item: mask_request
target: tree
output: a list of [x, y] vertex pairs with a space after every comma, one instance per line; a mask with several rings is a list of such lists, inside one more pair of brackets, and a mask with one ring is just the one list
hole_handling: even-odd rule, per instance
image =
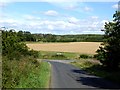
[[119, 11], [115, 11], [117, 12], [113, 15], [113, 21], [108, 23], [105, 23], [104, 31], [105, 33], [104, 37], [104, 41], [96, 52], [97, 52], [97, 56], [96, 54], [98, 60], [100, 60], [103, 65], [104, 66], [109, 68], [110, 69], [115, 70], [119, 68], [120, 62], [120, 13]]
[[18, 38], [19, 36], [19, 41], [25, 41], [25, 36], [23, 31], [19, 31], [17, 34]]
[[2, 54], [3, 56], [7, 56], [10, 60], [17, 58], [18, 60], [23, 54], [24, 56], [27, 55], [29, 53], [28, 48], [24, 43], [19, 42], [19, 37], [18, 37], [16, 32], [13, 30], [9, 30], [11, 31], [2, 31]]
[[45, 40], [43, 41], [50, 42], [55, 42], [56, 40], [56, 39], [55, 35], [49, 34], [45, 34], [44, 36]]

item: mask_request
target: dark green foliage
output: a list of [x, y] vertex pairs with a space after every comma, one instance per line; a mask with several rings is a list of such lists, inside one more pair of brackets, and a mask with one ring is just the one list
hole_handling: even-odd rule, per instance
[[103, 35], [92, 34], [88, 34], [74, 35], [58, 35], [46, 34], [42, 34], [38, 36], [41, 36], [37, 38], [41, 38], [38, 40], [45, 42], [102, 42], [103, 40]]
[[[7, 31], [6, 31], [4, 36], [8, 36], [6, 35], [10, 34], [8, 35], [12, 34], [16, 37], [18, 37], [17, 40], [17, 41], [21, 42], [22, 41], [23, 42], [28, 41], [37, 42], [41, 41], [42, 42], [102, 42], [103, 40], [103, 35], [95, 34], [85, 34], [71, 35], [61, 35], [47, 34], [32, 34], [28, 31], [21, 31], [15, 32], [15, 30], [10, 30], [9, 32]], [[10, 31], [12, 33], [9, 33]], [[10, 38], [12, 37], [11, 35]]]
[[19, 31], [17, 34], [17, 35], [19, 39], [19, 41], [25, 41], [25, 36], [23, 31]]
[[[41, 41], [42, 42], [102, 42], [103, 40], [103, 35], [95, 34], [82, 34], [78, 35], [80, 34], [76, 35], [61, 35], [47, 34], [31, 34], [30, 32], [26, 31], [19, 31], [16, 33], [13, 29], [12, 31], [11, 29], [11, 34], [13, 34], [13, 31], [14, 31], [14, 35], [17, 35], [15, 36], [19, 38], [17, 38], [19, 42], [23, 41], [22, 42], [28, 41], [37, 42]], [[10, 34], [9, 32], [8, 34]]]
[[15, 32], [12, 30], [9, 31], [2, 31], [2, 40], [3, 38], [2, 43], [2, 53], [3, 55], [8, 57], [10, 60], [15, 58], [20, 59], [18, 58], [22, 56], [20, 56], [22, 52], [23, 54], [24, 52], [29, 50], [27, 48], [24, 44], [20, 43], [22, 44], [18, 43], [18, 38], [16, 32]]
[[[21, 42], [22, 40], [22, 35], [20, 38], [20, 34], [18, 37], [18, 33], [14, 31], [15, 30], [11, 30], [9, 31], [2, 31], [2, 88], [14, 88], [18, 85], [19, 85], [20, 82], [22, 77], [27, 78], [31, 72], [31, 70], [35, 70], [39, 65], [38, 61], [34, 58], [37, 58], [38, 56], [38, 52], [33, 50], [28, 50], [30, 49], [26, 46], [27, 45]], [[21, 32], [20, 32], [19, 33], [23, 33]]]
[[[30, 74], [31, 73], [35, 70], [37, 69], [41, 70], [39, 69], [40, 63], [38, 61], [33, 58], [24, 57], [19, 60], [20, 61], [16, 60], [8, 60], [8, 59], [7, 57], [3, 57], [2, 64], [2, 72], [3, 70], [2, 75], [2, 88], [14, 88], [18, 85], [19, 85], [21, 80], [23, 79], [21, 78], [28, 78]], [[26, 83], [25, 81], [24, 83]]]
[[43, 42], [55, 42], [56, 38], [55, 35], [49, 34], [45, 34], [44, 37], [43, 41], [44, 40]]
[[26, 31], [26, 33], [24, 30], [25, 41], [36, 41], [36, 40], [34, 36], [34, 34], [33, 36], [30, 32]]
[[88, 55], [84, 54], [80, 55], [80, 59], [81, 58], [87, 59], [88, 57]]
[[114, 20], [113, 18], [113, 22], [106, 23], [104, 28], [105, 30], [104, 29], [105, 34], [104, 37], [104, 41], [101, 47], [96, 51], [98, 54], [94, 56], [97, 57], [98, 61], [99, 59], [103, 65], [104, 66], [109, 68], [110, 69], [115, 70], [119, 68], [120, 62], [120, 12], [116, 11], [116, 12], [113, 16]]
[[29, 53], [29, 55], [35, 57], [33, 58], [37, 58], [39, 55], [38, 51], [30, 50]]
[[102, 42], [103, 40], [103, 35], [95, 34], [87, 34], [73, 35], [61, 35], [47, 34], [31, 34], [30, 32], [26, 31], [19, 31], [17, 34], [18, 38], [19, 36], [19, 41], [35, 41], [40, 42], [38, 41], [45, 42]]
[[[19, 41], [23, 41], [21, 40], [22, 36], [20, 38], [20, 34], [21, 36], [22, 34], [21, 35], [22, 31], [18, 32], [18, 33], [17, 33], [13, 30], [9, 30], [11, 31], [2, 31], [2, 54], [3, 56], [7, 56], [9, 58], [7, 59], [13, 60], [11, 59], [15, 59], [19, 60], [21, 58], [19, 57], [30, 55], [30, 56], [34, 56], [35, 58], [38, 57], [38, 52], [37, 51], [29, 50], [30, 49], [26, 46], [27, 45]], [[19, 33], [19, 37], [18, 34]]]
[[62, 54], [55, 54], [50, 57], [54, 58], [63, 59], [66, 59], [66, 56]]
[[86, 54], [82, 54], [78, 57], [81, 58], [85, 59], [92, 58], [92, 56]]
[[20, 31], [18, 32], [17, 33], [18, 38], [19, 36], [19, 41], [36, 41], [36, 36], [35, 36], [28, 31]]

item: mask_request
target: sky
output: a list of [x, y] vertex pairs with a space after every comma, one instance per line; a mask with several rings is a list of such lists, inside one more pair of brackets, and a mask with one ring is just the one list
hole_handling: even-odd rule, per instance
[[104, 28], [104, 26], [105, 22], [112, 21], [113, 19], [113, 15], [118, 8], [118, 1], [114, 1], [116, 0], [109, 2], [110, 1], [103, 2], [91, 1], [91, 2], [75, 0], [71, 0], [67, 1], [63, 0], [59, 0], [59, 2], [54, 1], [56, 0], [32, 1], [18, 1], [20, 2], [14, 1], [11, 2], [8, 0], [10, 2], [0, 2], [0, 27], [5, 27], [8, 29], [14, 29], [17, 31], [21, 30], [26, 31], [30, 31], [31, 33], [35, 33], [54, 34], [60, 35], [71, 34], [101, 34], [105, 33], [100, 30]]

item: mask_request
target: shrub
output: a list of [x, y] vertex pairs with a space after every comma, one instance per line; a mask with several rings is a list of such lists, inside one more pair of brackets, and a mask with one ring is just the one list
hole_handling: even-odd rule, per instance
[[26, 45], [25, 43], [19, 42], [19, 38], [21, 37], [18, 37], [16, 32], [12, 30], [8, 31], [2, 31], [2, 39], [3, 37], [2, 44], [2, 55], [7, 57], [9, 60], [13, 60], [14, 59], [18, 60], [23, 56], [29, 56], [27, 55], [32, 56], [35, 58], [37, 58], [39, 56], [37, 51], [31, 50], [29, 50], [29, 49]]
[[79, 57], [79, 58], [88, 59], [88, 58], [92, 58], [93, 57], [86, 54], [81, 54]]
[[8, 60], [8, 59], [7, 57], [3, 57], [2, 64], [3, 62], [2, 67], [2, 72], [3, 70], [2, 75], [2, 88], [14, 88], [18, 85], [19, 85], [20, 82], [22, 78], [26, 78], [30, 75], [29, 74], [40, 66], [40, 63], [35, 59], [31, 57], [26, 57], [22, 58], [19, 60]]
[[57, 53], [51, 56], [53, 58], [65, 59], [67, 57], [65, 55], [58, 53], [60, 54]]
[[34, 57], [35, 58], [39, 57], [39, 52], [38, 51], [30, 50], [29, 53], [29, 55]]

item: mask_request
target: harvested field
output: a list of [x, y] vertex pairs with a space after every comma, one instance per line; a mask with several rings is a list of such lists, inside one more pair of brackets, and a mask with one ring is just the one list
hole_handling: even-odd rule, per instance
[[72, 52], [86, 54], [95, 54], [95, 52], [99, 47], [101, 42], [72, 42], [68, 43], [39, 43], [41, 44], [35, 43], [27, 44], [27, 46], [31, 49], [39, 51], [52, 51], [67, 52]]

